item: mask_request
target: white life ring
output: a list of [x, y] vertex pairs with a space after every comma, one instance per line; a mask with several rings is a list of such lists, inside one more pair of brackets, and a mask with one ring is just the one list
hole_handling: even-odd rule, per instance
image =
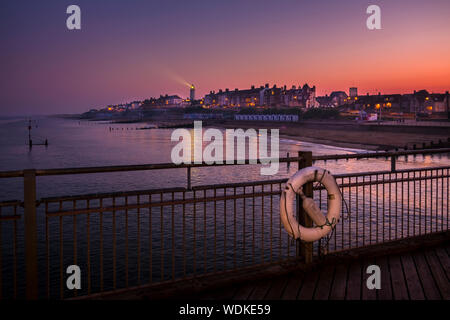
[[[290, 236], [295, 239], [299, 238], [306, 242], [313, 242], [327, 235], [335, 226], [339, 220], [341, 210], [342, 198], [339, 188], [334, 178], [329, 171], [316, 167], [308, 167], [300, 170], [289, 179], [285, 189], [282, 193], [280, 203], [280, 216], [284, 227]], [[307, 183], [316, 181], [322, 183], [325, 187], [328, 193], [328, 212], [326, 218], [315, 203], [313, 199], [304, 196], [302, 186]], [[300, 195], [302, 199], [302, 205], [307, 214], [313, 221], [315, 226], [310, 229], [299, 224], [296, 218], [296, 212], [293, 207], [296, 194]]]

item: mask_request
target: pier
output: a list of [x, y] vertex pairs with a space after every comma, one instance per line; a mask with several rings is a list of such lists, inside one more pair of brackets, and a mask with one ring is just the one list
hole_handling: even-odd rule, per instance
[[[7, 183], [8, 179], [22, 179], [24, 184], [23, 199], [0, 202], [0, 299], [18, 298], [37, 299], [124, 299], [186, 297], [194, 293], [206, 299], [300, 299], [304, 298], [347, 299], [388, 299], [449, 299], [449, 211], [448, 198], [450, 167], [425, 167], [410, 169], [397, 169], [398, 158], [450, 153], [450, 148], [405, 151], [316, 156], [308, 152], [300, 152], [296, 156], [278, 159], [282, 163], [290, 163], [301, 168], [313, 165], [323, 166], [326, 161], [379, 158], [390, 159], [390, 170], [334, 174], [343, 196], [341, 219], [329, 237], [313, 243], [294, 241], [288, 237], [279, 219], [279, 201], [286, 179], [193, 185], [191, 177], [193, 169], [208, 170], [219, 165], [195, 164], [156, 164], [121, 166], [23, 170], [0, 172], [0, 182]], [[176, 187], [36, 198], [36, 178], [48, 176], [74, 176], [82, 174], [104, 174], [147, 170], [171, 170], [186, 177], [186, 183]], [[369, 263], [379, 263], [384, 277], [389, 277], [389, 291], [364, 291], [365, 269]], [[66, 289], [66, 267], [77, 264], [83, 272], [81, 290]], [[305, 189], [325, 211], [327, 204], [326, 190], [319, 184], [311, 184]], [[299, 218], [306, 227], [313, 224], [298, 205]], [[248, 160], [245, 164], [235, 163], [227, 166], [249, 166]]]

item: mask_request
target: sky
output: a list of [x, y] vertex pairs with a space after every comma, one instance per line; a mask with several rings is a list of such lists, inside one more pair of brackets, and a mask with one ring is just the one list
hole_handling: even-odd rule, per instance
[[[358, 87], [359, 94], [374, 93], [404, 93], [422, 89], [432, 92], [444, 92], [450, 89], [450, 0], [392, 0], [386, 1], [336, 0], [278, 0], [274, 1], [260, 0], [193, 0], [185, 1], [163, 0], [27, 0], [1, 0], [0, 5], [0, 116], [42, 114], [80, 113], [95, 108], [167, 94], [189, 95], [189, 83], [195, 84], [197, 97], [218, 89], [248, 88], [252, 85], [315, 85], [319, 96], [338, 90], [348, 91], [348, 87]], [[81, 8], [81, 30], [68, 30], [66, 26], [66, 8], [74, 3]], [[371, 3], [381, 7], [381, 30], [370, 30], [366, 28], [367, 8]]]

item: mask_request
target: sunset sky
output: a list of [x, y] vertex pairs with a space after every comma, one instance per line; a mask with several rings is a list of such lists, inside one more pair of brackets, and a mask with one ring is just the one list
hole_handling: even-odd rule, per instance
[[[197, 86], [197, 96], [222, 88], [248, 88], [252, 85], [260, 86], [265, 83], [289, 86], [303, 84], [316, 85], [318, 96], [337, 90], [347, 91], [350, 86], [357, 86], [360, 93], [403, 93], [421, 89], [437, 92], [450, 91], [450, 0], [417, 0], [364, 1], [352, 0], [328, 1], [293, 1], [199, 0], [182, 1], [162, 0], [70, 0], [41, 1], [1, 0], [0, 7], [1, 48], [0, 53], [1, 87], [0, 92], [0, 116], [15, 115], [82, 112], [107, 105], [142, 99], [167, 93], [187, 97], [189, 93], [188, 82]], [[371, 3], [381, 6], [382, 30], [367, 30], [366, 25], [366, 9]], [[81, 7], [81, 31], [71, 31], [66, 28], [66, 7], [74, 3]]]

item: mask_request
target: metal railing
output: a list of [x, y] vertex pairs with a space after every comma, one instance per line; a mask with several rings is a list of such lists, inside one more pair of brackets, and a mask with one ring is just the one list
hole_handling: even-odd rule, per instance
[[[448, 229], [448, 189], [449, 167], [397, 170], [395, 166], [395, 158], [406, 155], [448, 153], [450, 149], [439, 149], [312, 157], [311, 152], [299, 153], [297, 157], [283, 158], [279, 162], [297, 162], [299, 168], [311, 165], [315, 161], [323, 161], [356, 158], [391, 157], [391, 171], [384, 171], [335, 175], [344, 198], [341, 221], [330, 236], [312, 244], [306, 244], [291, 240], [284, 231], [278, 213], [280, 195], [287, 179], [195, 186], [190, 184], [190, 168], [209, 165], [178, 165], [168, 164], [0, 172], [0, 178], [24, 178], [24, 201], [0, 202], [0, 297], [63, 298], [143, 285], [187, 279], [201, 275], [236, 270], [250, 266], [269, 264], [302, 257], [309, 263], [313, 258], [324, 254]], [[56, 197], [36, 199], [36, 176], [82, 174], [139, 170], [155, 170], [182, 167], [187, 169], [187, 187]], [[66, 267], [74, 264], [80, 266], [83, 273], [82, 289], [70, 291], [66, 288]], [[323, 186], [309, 184], [304, 193], [314, 196], [324, 211], [327, 205], [326, 191]], [[298, 208], [299, 218], [303, 224], [311, 226], [312, 222]]]

